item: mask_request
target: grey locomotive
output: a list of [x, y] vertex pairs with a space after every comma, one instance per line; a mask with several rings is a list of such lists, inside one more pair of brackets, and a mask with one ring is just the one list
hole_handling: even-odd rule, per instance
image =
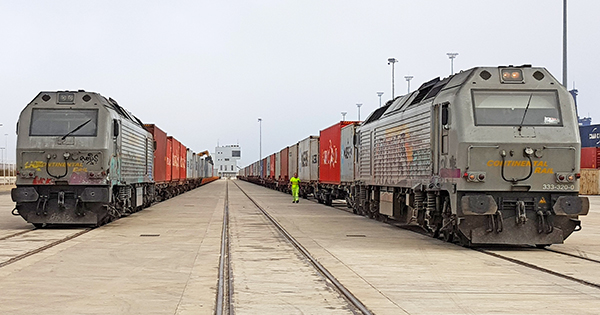
[[478, 67], [458, 73], [442, 80], [438, 78], [425, 83], [416, 91], [396, 98], [371, 114], [356, 131], [357, 169], [352, 201], [355, 212], [381, 218], [391, 218], [404, 223], [416, 223], [449, 241], [458, 241], [464, 244], [528, 244], [540, 246], [563, 242], [573, 231], [580, 229], [579, 215], [588, 214], [589, 199], [579, 196], [580, 139], [574, 101], [566, 89], [545, 69], [525, 65], [518, 67]]
[[12, 192], [12, 197], [16, 204], [14, 214], [18, 213], [27, 221], [38, 227], [44, 224], [73, 224], [100, 225], [124, 214], [139, 210], [153, 201], [152, 167], [153, 159], [153, 138], [138, 119], [112, 99], [108, 99], [99, 94], [81, 91], [41, 92], [22, 110], [17, 126], [17, 186]]

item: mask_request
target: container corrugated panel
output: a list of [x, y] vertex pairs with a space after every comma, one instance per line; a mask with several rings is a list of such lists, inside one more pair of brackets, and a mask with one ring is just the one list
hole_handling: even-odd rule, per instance
[[340, 176], [341, 182], [353, 182], [355, 174], [355, 150], [354, 141], [355, 129], [358, 124], [353, 124], [345, 126], [341, 129], [341, 150], [340, 154], [341, 168], [341, 174]]
[[[318, 179], [318, 166], [316, 169], [314, 164], [318, 165], [318, 142], [319, 136], [310, 136], [302, 140], [298, 144], [298, 176], [301, 181], [306, 182], [314, 181]], [[314, 145], [316, 142], [316, 146], [317, 150], [315, 150]]]
[[581, 147], [600, 147], [600, 125], [589, 125], [587, 126], [579, 126], [581, 141]]
[[121, 130], [121, 163], [120, 167], [121, 171], [121, 180], [127, 183], [136, 183], [147, 182], [151, 176], [152, 172], [152, 164], [153, 156], [151, 152], [153, 148], [153, 144], [149, 143], [151, 138], [149, 133], [138, 125], [122, 119]]
[[167, 143], [165, 160], [166, 160], [166, 172], [165, 181], [169, 183], [172, 179], [172, 166], [173, 138], [171, 137], [167, 137]]
[[194, 156], [193, 158], [194, 153], [189, 149], [187, 149], [186, 156], [186, 178], [193, 178], [194, 162]]
[[319, 182], [329, 184], [339, 184], [341, 179], [341, 131], [342, 127], [350, 124], [354, 124], [359, 122], [346, 121], [342, 121], [320, 131], [319, 148]]
[[172, 144], [173, 142], [172, 151], [172, 181], [178, 181], [180, 178], [180, 163], [181, 145], [179, 141], [174, 138], [173, 137]]
[[281, 175], [280, 179], [285, 181], [289, 180], [290, 176], [289, 171], [289, 147], [286, 147], [280, 151], [280, 155], [281, 159], [280, 161]]
[[275, 179], [280, 179], [281, 177], [281, 152], [276, 152], [275, 155]]
[[400, 113], [393, 123], [387, 125], [383, 128], [376, 129], [373, 138], [373, 179], [377, 184], [395, 183], [408, 178], [429, 178], [432, 174], [432, 163], [430, 139], [431, 130], [430, 129], [431, 103], [422, 103]]
[[593, 169], [599, 168], [600, 148], [594, 147], [582, 147], [581, 150], [581, 162], [580, 167], [583, 168], [595, 168]]
[[358, 178], [365, 181], [370, 180], [372, 175], [372, 152], [371, 148], [372, 142], [372, 131], [368, 130], [363, 130], [359, 132], [359, 138], [360, 140], [358, 148], [358, 164], [359, 173]]
[[293, 176], [294, 173], [298, 173], [298, 164], [299, 166], [298, 159], [298, 144], [295, 144], [289, 147], [288, 162], [288, 167], [289, 177]]
[[180, 144], [180, 179], [186, 179], [186, 175], [187, 166], [186, 168], [187, 158], [187, 148], [182, 144]]
[[310, 168], [310, 181], [318, 181], [319, 177], [319, 140], [319, 136], [313, 136], [310, 140], [310, 162], [309, 160]]
[[154, 124], [145, 125], [149, 132], [153, 134], [154, 141], [155, 145], [153, 167], [154, 165], [153, 174], [155, 183], [162, 183], [167, 181], [167, 161], [166, 157], [167, 153], [167, 134]]
[[268, 173], [269, 178], [274, 179], [275, 177], [275, 154], [271, 154], [269, 157], [269, 175]]

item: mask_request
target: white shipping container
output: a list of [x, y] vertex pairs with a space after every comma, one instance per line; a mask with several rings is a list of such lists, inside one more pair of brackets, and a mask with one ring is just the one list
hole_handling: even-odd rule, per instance
[[342, 127], [341, 132], [341, 150], [340, 154], [341, 158], [340, 165], [341, 173], [340, 178], [341, 182], [353, 182], [355, 173], [355, 157], [356, 155], [354, 143], [354, 140], [356, 125], [353, 124]]
[[318, 176], [319, 144], [319, 136], [311, 136], [304, 139], [298, 143], [298, 152], [297, 156], [298, 160], [298, 175], [300, 180], [305, 182], [316, 181], [318, 180]]
[[276, 154], [275, 152], [275, 179], [279, 179], [281, 176], [281, 168], [280, 161], [281, 157], [280, 156], [281, 152], [277, 152]]

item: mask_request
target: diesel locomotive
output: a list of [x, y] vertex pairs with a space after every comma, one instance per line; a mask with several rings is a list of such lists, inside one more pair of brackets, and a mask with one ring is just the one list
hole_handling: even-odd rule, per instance
[[[443, 79], [437, 78], [423, 84], [415, 91], [395, 98], [376, 110], [362, 124], [341, 124], [341, 140], [328, 141], [328, 148], [319, 148], [319, 179], [313, 183], [312, 191], [319, 201], [330, 204], [332, 199], [346, 199], [348, 206], [356, 213], [383, 220], [392, 219], [403, 224], [418, 225], [430, 231], [436, 237], [468, 246], [476, 244], [527, 244], [541, 247], [562, 242], [573, 232], [581, 228], [579, 216], [588, 214], [589, 199], [579, 196], [580, 139], [575, 105], [572, 96], [545, 68], [525, 66], [478, 67], [460, 72]], [[257, 182], [254, 164], [242, 171], [242, 178]], [[320, 178], [332, 170], [331, 165], [339, 165], [336, 182]]]
[[[20, 215], [27, 221], [38, 227], [48, 224], [100, 225], [119, 217], [139, 210], [165, 197], [167, 193], [159, 191], [162, 186], [155, 185], [154, 174], [154, 162], [166, 160], [166, 156], [155, 156], [156, 141], [141, 121], [111, 98], [106, 98], [96, 92], [76, 91], [40, 92], [21, 112], [17, 127], [17, 187], [12, 190], [12, 198], [16, 205], [13, 214]], [[177, 180], [176, 184], [189, 189], [190, 182]], [[177, 187], [171, 187], [178, 192], [184, 190]], [[185, 153], [181, 163], [186, 164]], [[201, 183], [195, 177], [193, 183]], [[186, 179], [183, 167], [183, 177], [176, 177]]]

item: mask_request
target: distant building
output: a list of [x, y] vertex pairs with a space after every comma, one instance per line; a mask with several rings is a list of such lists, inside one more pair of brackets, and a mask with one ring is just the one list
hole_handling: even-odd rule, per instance
[[222, 177], [235, 177], [238, 172], [237, 161], [241, 159], [241, 147], [237, 144], [235, 145], [216, 146], [214, 154], [214, 159], [215, 173]]

